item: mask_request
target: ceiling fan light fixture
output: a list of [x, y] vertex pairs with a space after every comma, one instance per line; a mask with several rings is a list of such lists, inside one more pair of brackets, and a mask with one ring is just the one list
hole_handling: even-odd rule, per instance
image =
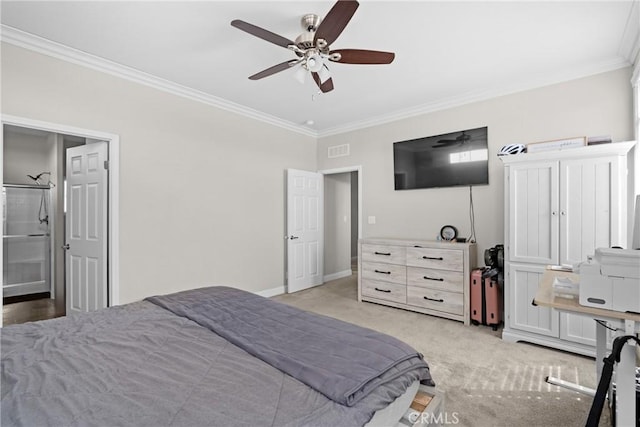
[[323, 65], [319, 71], [317, 72], [320, 79], [321, 83], [325, 83], [327, 80], [331, 78], [331, 76], [327, 67]]
[[324, 63], [322, 57], [317, 53], [313, 53], [307, 58], [306, 65], [309, 71], [314, 72], [318, 72], [324, 67]]
[[295, 79], [302, 84], [304, 84], [305, 83], [308, 72], [308, 70], [302, 65], [300, 65], [297, 69], [294, 75]]

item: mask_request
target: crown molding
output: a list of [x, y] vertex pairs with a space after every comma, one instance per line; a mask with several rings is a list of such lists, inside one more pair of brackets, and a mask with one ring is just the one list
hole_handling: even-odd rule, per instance
[[212, 106], [298, 133], [317, 138], [317, 133], [313, 130], [241, 105], [170, 81], [70, 47], [17, 29], [7, 25], [1, 24], [0, 40], [7, 43], [45, 55], [108, 74], [150, 87], [185, 98]]
[[407, 109], [400, 110], [390, 114], [382, 115], [351, 123], [334, 127], [318, 133], [318, 138], [326, 137], [397, 121], [425, 114], [436, 112], [503, 96], [582, 78], [630, 66], [631, 65], [625, 58], [618, 58], [585, 67], [577, 68], [550, 75], [540, 79], [530, 80], [512, 85], [492, 88], [487, 90], [468, 92], [459, 96], [441, 99]]
[[618, 52], [632, 64], [636, 64], [640, 58], [640, 0], [634, 0], [631, 5], [629, 11], [629, 15], [625, 27]]

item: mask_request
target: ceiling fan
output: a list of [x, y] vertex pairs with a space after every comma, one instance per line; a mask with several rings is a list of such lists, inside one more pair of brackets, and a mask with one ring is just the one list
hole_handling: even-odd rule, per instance
[[330, 45], [337, 39], [351, 19], [359, 5], [358, 1], [348, 0], [338, 0], [322, 21], [316, 14], [307, 14], [300, 19], [304, 32], [293, 41], [267, 30], [241, 20], [232, 20], [231, 25], [250, 34], [294, 52], [297, 58], [272, 66], [249, 77], [250, 80], [258, 80], [293, 67], [298, 66], [296, 77], [303, 82], [306, 74], [311, 73], [312, 78], [323, 93], [333, 90], [334, 86], [327, 64], [333, 62], [351, 64], [390, 64], [394, 59], [395, 53], [389, 52], [355, 49], [341, 49], [331, 50]]
[[462, 145], [472, 139], [472, 136], [468, 134], [463, 130], [462, 133], [454, 139], [447, 139], [439, 140], [431, 147], [435, 148], [448, 147], [454, 145]]

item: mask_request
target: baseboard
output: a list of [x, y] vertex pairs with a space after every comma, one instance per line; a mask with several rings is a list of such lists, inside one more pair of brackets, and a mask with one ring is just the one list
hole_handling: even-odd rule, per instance
[[351, 269], [347, 269], [349, 270], [345, 270], [338, 272], [326, 275], [324, 275], [323, 280], [323, 282], [326, 282], [350, 276], [353, 274]]
[[595, 349], [594, 347], [568, 341], [553, 337], [546, 337], [541, 335], [510, 329], [503, 329], [502, 338], [505, 341], [514, 343], [522, 341], [556, 349], [573, 353], [579, 354], [590, 357], [595, 357]]
[[255, 293], [255, 294], [268, 298], [273, 296], [280, 295], [285, 293], [285, 287], [283, 286], [279, 286], [277, 287], [256, 292]]

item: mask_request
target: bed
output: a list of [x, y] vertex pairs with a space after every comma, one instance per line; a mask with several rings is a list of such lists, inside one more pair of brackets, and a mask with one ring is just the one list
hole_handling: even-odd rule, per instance
[[390, 336], [334, 319], [307, 312], [234, 288], [215, 286], [149, 298], [142, 301], [84, 314], [2, 328], [1, 419], [3, 426], [115, 425], [138, 426], [307, 426], [358, 426], [398, 420], [406, 410], [419, 384], [434, 385], [426, 361], [412, 347]]

